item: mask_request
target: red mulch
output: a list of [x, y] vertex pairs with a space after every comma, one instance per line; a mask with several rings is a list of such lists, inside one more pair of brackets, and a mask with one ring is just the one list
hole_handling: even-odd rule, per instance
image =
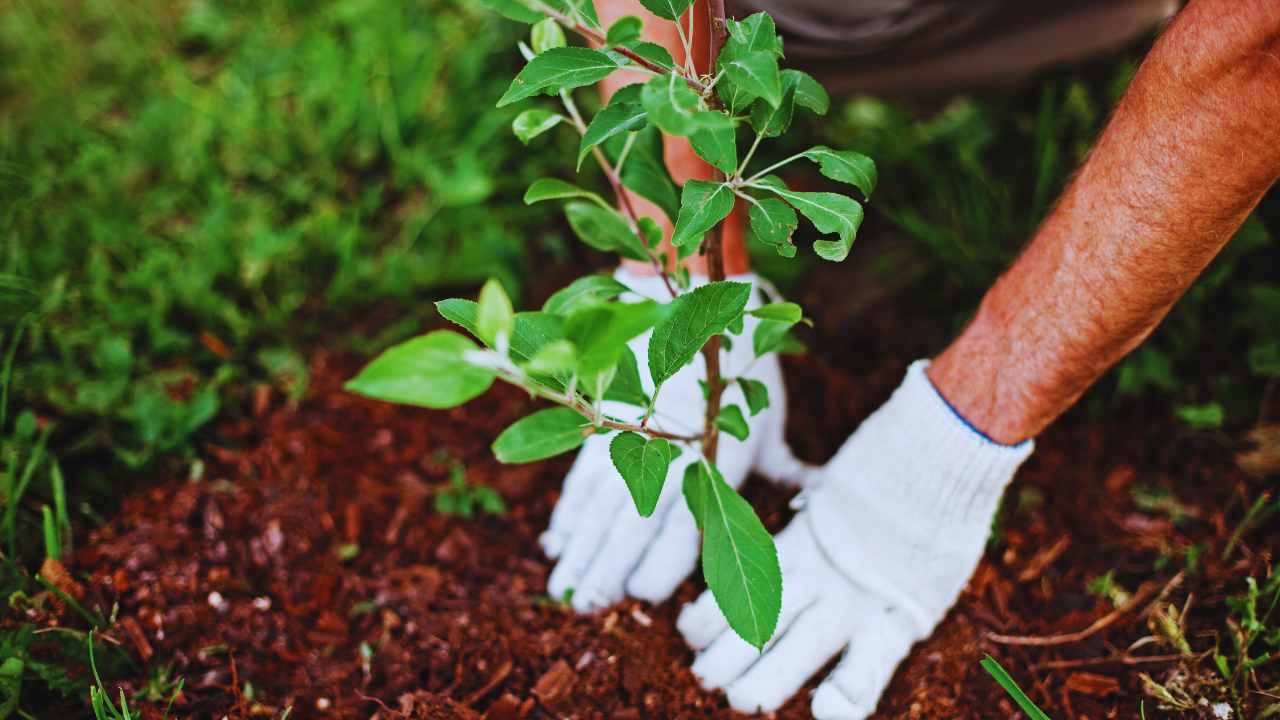
[[[144, 668], [169, 664], [187, 683], [174, 714], [194, 718], [277, 718], [291, 704], [294, 718], [694, 719], [734, 717], [721, 695], [700, 690], [689, 670], [691, 658], [673, 624], [680, 606], [701, 590], [701, 578], [688, 579], [672, 601], [656, 606], [630, 600], [596, 616], [578, 616], [543, 595], [550, 566], [537, 545], [572, 455], [526, 466], [497, 465], [487, 446], [505, 426], [532, 408], [527, 396], [500, 385], [460, 409], [431, 411], [371, 401], [342, 392], [340, 384], [359, 369], [357, 358], [320, 355], [314, 359], [311, 394], [295, 408], [278, 398], [260, 405], [261, 416], [222, 428], [232, 450], [209, 447], [202, 478], [172, 477], [127, 499], [118, 516], [69, 562], [88, 587], [87, 603], [119, 608], [120, 625], [113, 634]], [[1130, 613], [1082, 640], [1046, 647], [999, 644], [992, 634], [1043, 636], [1079, 632], [1113, 611], [1112, 604], [1086, 592], [1087, 582], [1113, 569], [1115, 583], [1132, 593], [1148, 582], [1158, 592], [1185, 564], [1182, 555], [1156, 570], [1161, 552], [1209, 543], [1196, 571], [1168, 590], [1166, 600], [1190, 608], [1187, 636], [1200, 652], [1226, 631], [1224, 599], [1242, 590], [1244, 576], [1267, 577], [1280, 534], [1276, 523], [1246, 533], [1226, 564], [1218, 560], [1227, 537], [1266, 484], [1237, 470], [1226, 438], [1182, 433], [1173, 423], [1132, 410], [1098, 423], [1074, 414], [1047, 431], [1006, 496], [1000, 537], [956, 607], [930, 639], [918, 645], [893, 678], [876, 718], [1023, 718], [979, 664], [985, 653], [997, 658], [1051, 717], [1067, 720], [1136, 717], [1141, 700], [1149, 717], [1167, 716], [1143, 690], [1140, 671], [1163, 681], [1178, 664], [1108, 662], [1151, 632], [1144, 612]], [[913, 353], [884, 354], [820, 320], [815, 346], [835, 348], [823, 356], [788, 359], [792, 445], [807, 460], [822, 462], [895, 386]], [[446, 484], [454, 461], [464, 462], [468, 481], [493, 485], [511, 506], [506, 516], [465, 519], [435, 513], [428, 496]], [[744, 491], [774, 531], [786, 524], [788, 494], [753, 479]], [[1135, 505], [1134, 487], [1167, 488], [1190, 513], [1177, 527], [1164, 512]], [[814, 680], [777, 714], [778, 718], [806, 718]], [[1176, 652], [1165, 643], [1147, 642], [1132, 655], [1166, 655]], [[820, 274], [799, 299], [811, 308], [825, 285]], [[137, 689], [147, 676], [106, 682]], [[163, 704], [143, 703], [148, 717], [158, 717]], [[1205, 705], [1180, 716], [1205, 716]]]

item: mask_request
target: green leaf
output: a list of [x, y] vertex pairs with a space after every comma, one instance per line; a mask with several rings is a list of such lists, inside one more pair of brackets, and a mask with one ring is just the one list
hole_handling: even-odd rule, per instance
[[476, 335], [487, 345], [494, 347], [498, 346], [496, 339], [499, 334], [505, 335], [506, 343], [510, 341], [514, 324], [514, 312], [510, 300], [499, 282], [495, 279], [489, 279], [481, 289], [477, 308]]
[[831, 193], [805, 193], [773, 188], [776, 193], [809, 219], [821, 233], [839, 233], [840, 241], [819, 240], [814, 243], [815, 252], [826, 260], [841, 261], [846, 258], [864, 215], [861, 205], [849, 197]]
[[492, 449], [499, 462], [511, 464], [531, 462], [554, 456], [578, 447], [582, 444], [586, 436], [593, 433], [590, 423], [578, 412], [564, 407], [558, 407], [539, 411], [518, 421], [506, 429], [493, 443]]
[[723, 333], [729, 323], [743, 311], [751, 291], [750, 283], [722, 281], [707, 284], [678, 297], [670, 303], [671, 311], [669, 317], [655, 328], [648, 350], [649, 368], [655, 386], [659, 386], [683, 367], [692, 361], [703, 344], [713, 335]]
[[735, 135], [735, 130], [732, 120], [721, 111], [703, 111], [695, 114], [694, 120], [698, 128], [688, 136], [693, 149], [700, 157], [729, 175], [735, 171], [737, 162]]
[[615, 303], [587, 306], [574, 311], [564, 322], [564, 337], [577, 346], [579, 353], [577, 371], [580, 378], [595, 377], [605, 373], [612, 373], [627, 342], [645, 332], [667, 317], [671, 307], [649, 300], [636, 303]]
[[548, 5], [554, 9], [572, 18], [577, 18], [585, 25], [596, 30], [601, 27], [595, 8], [591, 0], [542, 0]]
[[791, 323], [786, 323], [771, 321], [762, 321], [757, 326], [753, 334], [753, 352], [757, 358], [771, 352], [787, 354], [799, 354], [805, 351], [804, 347], [790, 332]]
[[699, 108], [698, 96], [687, 85], [684, 80], [674, 73], [669, 73], [653, 79], [645, 85], [641, 93], [641, 102], [648, 114], [648, 119], [669, 135], [684, 137], [697, 130], [699, 126], [692, 116]]
[[637, 236], [617, 212], [584, 203], [575, 202], [565, 205], [565, 213], [571, 227], [581, 240], [591, 246], [601, 250], [617, 252], [624, 258], [645, 262], [648, 258]]
[[704, 577], [718, 605], [732, 629], [749, 644], [762, 649], [776, 628], [781, 606], [782, 580], [776, 549], [770, 536], [748, 503], [727, 485], [716, 468], [701, 461], [689, 466], [684, 478], [683, 489], [688, 504], [704, 533], [702, 559]]
[[751, 204], [748, 213], [750, 228], [759, 240], [775, 246], [779, 254], [785, 257], [794, 257], [796, 250], [791, 241], [792, 234], [798, 225], [798, 219], [794, 210], [783, 201], [771, 198], [767, 198]]
[[720, 412], [714, 420], [714, 424], [723, 431], [739, 440], [746, 440], [749, 435], [749, 427], [740, 407], [735, 404], [731, 404], [722, 408]]
[[626, 483], [635, 503], [638, 513], [643, 517], [650, 517], [654, 512], [672, 460], [672, 448], [667, 440], [660, 438], [648, 439], [636, 432], [622, 432], [610, 442], [610, 455], [615, 467]]
[[650, 249], [655, 249], [662, 243], [663, 237], [663, 233], [662, 229], [653, 218], [646, 216], [638, 219], [636, 224], [644, 235]]
[[578, 161], [579, 169], [583, 158], [598, 144], [622, 132], [631, 132], [641, 130], [648, 125], [647, 113], [640, 103], [626, 103], [612, 102], [598, 113], [587, 128], [581, 139]]
[[716, 87], [717, 93], [725, 107], [733, 116], [737, 117], [747, 110], [755, 100], [756, 96], [734, 82], [726, 75], [721, 78]]
[[[511, 339], [511, 352], [523, 361], [529, 361], [549, 343], [555, 340], [563, 339], [563, 318], [558, 315], [545, 312], [521, 312], [514, 315], [514, 327]], [[459, 299], [450, 299], [436, 302], [437, 310], [447, 319], [460, 325], [478, 337], [477, 328], [478, 307], [476, 302]]]
[[436, 331], [390, 348], [366, 366], [356, 377], [345, 384], [343, 389], [372, 398], [433, 408], [447, 408], [459, 405], [483, 393], [496, 378], [493, 369], [476, 366], [464, 359], [464, 354], [478, 348], [471, 340], [451, 331]]
[[766, 100], [771, 106], [776, 107], [782, 101], [782, 86], [776, 58], [773, 54], [765, 52], [753, 52], [726, 63], [722, 63], [725, 74], [737, 85], [749, 92]]
[[746, 313], [763, 320], [786, 323], [790, 325], [799, 322], [803, 315], [799, 305], [789, 302], [778, 302], [765, 305]]
[[553, 340], [539, 350], [530, 360], [526, 367], [528, 371], [547, 374], [555, 374], [571, 372], [577, 363], [578, 355], [576, 347], [570, 342], [563, 340]]
[[860, 189], [865, 197], [869, 197], [877, 183], [877, 172], [873, 161], [868, 157], [852, 151], [835, 151], [823, 146], [815, 146], [801, 155], [819, 163], [821, 173], [829, 178], [854, 185]]
[[621, 174], [622, 185], [658, 206], [674, 224], [678, 216], [680, 203], [676, 185], [670, 176], [665, 160], [662, 134], [657, 127], [651, 125], [637, 132]]
[[665, 48], [658, 44], [646, 41], [639, 41], [628, 46], [628, 49], [636, 55], [669, 71], [674, 68], [674, 61], [670, 54]]
[[515, 120], [512, 125], [513, 133], [526, 145], [533, 138], [550, 129], [566, 118], [560, 114], [544, 110], [534, 110], [523, 111]]
[[675, 22], [692, 4], [694, 0], [640, 0], [644, 7], [655, 15], [664, 19]]
[[590, 199], [607, 210], [613, 210], [599, 195], [558, 179], [550, 178], [541, 178], [530, 185], [524, 197], [525, 205], [551, 199], [576, 198], [580, 197]]
[[718, 222], [728, 216], [734, 204], [734, 196], [732, 190], [727, 184], [696, 180], [689, 180], [684, 186], [681, 198], [681, 207], [672, 238], [672, 244], [677, 247], [691, 240], [698, 240]]
[[773, 19], [766, 13], [760, 12], [749, 16], [742, 21], [726, 20], [726, 28], [730, 35], [721, 54], [722, 59], [727, 52], [730, 61], [751, 53], [765, 52], [778, 57], [782, 57], [782, 49]]
[[531, 45], [535, 54], [540, 54], [549, 49], [565, 47], [567, 43], [563, 30], [557, 21], [549, 17], [533, 25], [531, 33]]
[[798, 79], [792, 75], [783, 72], [781, 82], [781, 94], [779, 102], [774, 106], [764, 103], [757, 103], [753, 104], [749, 120], [752, 126], [759, 135], [765, 137], [775, 137], [786, 132], [791, 122], [795, 95]]
[[743, 392], [751, 416], [755, 416], [762, 410], [770, 406], [768, 391], [764, 383], [758, 380], [742, 378], [736, 379]]
[[644, 23], [642, 19], [634, 15], [625, 15], [614, 22], [607, 30], [605, 45], [609, 47], [614, 47], [634, 41], [639, 40]]
[[543, 13], [532, 9], [517, 0], [480, 0], [481, 4], [512, 20], [531, 24], [539, 22], [546, 17]]
[[604, 395], [604, 400], [621, 402], [643, 408], [647, 408], [651, 401], [649, 395], [644, 392], [638, 369], [638, 362], [634, 353], [629, 346], [624, 346], [619, 356], [614, 378]]
[[552, 295], [544, 304], [542, 311], [566, 316], [577, 308], [609, 301], [630, 290], [626, 285], [607, 275], [589, 275], [579, 279]]
[[1048, 716], [1035, 705], [1030, 699], [1018, 686], [1009, 674], [990, 656], [986, 655], [984, 660], [980, 663], [1010, 695], [1032, 720], [1049, 720]]
[[726, 327], [726, 333], [733, 335], [740, 335], [744, 329], [744, 319], [743, 315], [739, 315], [732, 320]]
[[593, 84], [603, 79], [619, 68], [619, 64], [610, 56], [600, 51], [577, 47], [561, 47], [549, 49], [534, 57], [517, 76], [508, 90], [498, 102], [499, 107], [504, 106], [546, 90], [553, 92]]
[[829, 98], [824, 88], [813, 78], [804, 72], [795, 70], [785, 70], [784, 74], [794, 73], [797, 77], [797, 85], [795, 95], [795, 102], [810, 109], [819, 115], [825, 115], [829, 106]]

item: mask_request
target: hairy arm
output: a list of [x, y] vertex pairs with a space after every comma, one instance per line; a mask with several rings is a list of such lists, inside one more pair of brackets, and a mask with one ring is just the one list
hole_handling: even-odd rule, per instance
[[1272, 0], [1193, 0], [1156, 42], [1080, 172], [1021, 256], [988, 292], [971, 324], [927, 371], [938, 391], [973, 425], [998, 442], [1013, 444], [1034, 436], [1069, 407], [1108, 368], [1143, 341], [1228, 240], [1280, 174], [1280, 6]]

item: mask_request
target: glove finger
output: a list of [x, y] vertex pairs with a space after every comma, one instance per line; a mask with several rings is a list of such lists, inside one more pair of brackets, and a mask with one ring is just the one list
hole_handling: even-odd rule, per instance
[[656, 603], [665, 600], [696, 567], [701, 537], [695, 521], [684, 500], [680, 487], [685, 467], [696, 459], [693, 454], [686, 452], [674, 462], [667, 478], [660, 504], [666, 502], [661, 527], [648, 546], [634, 569], [626, 580], [626, 593], [634, 597]]
[[[739, 678], [762, 657], [761, 652], [741, 638], [729, 627], [723, 631], [694, 661], [692, 669], [704, 688], [728, 687]], [[771, 645], [786, 633], [792, 624], [817, 599], [817, 587], [803, 581], [787, 583], [784, 578], [782, 606], [774, 635], [763, 651], [768, 655]]]
[[850, 606], [848, 592], [840, 592], [836, 598], [828, 594], [805, 609], [780, 638], [742, 676], [727, 687], [726, 691], [731, 707], [742, 712], [771, 712], [777, 709], [832, 657], [848, 643], [857, 609]]
[[[622, 478], [611, 467], [607, 476], [601, 478], [600, 482], [623, 488], [624, 499], [598, 551], [583, 574], [575, 590], [572, 603], [579, 611], [587, 612], [606, 607], [622, 599], [626, 582], [633, 570], [651, 548], [651, 542], [665, 524], [666, 516], [676, 509], [681, 496], [679, 479], [683, 474], [684, 469], [694, 458], [693, 453], [685, 452], [672, 463], [653, 514], [648, 518], [640, 516]], [[679, 572], [679, 568], [666, 567], [666, 573]], [[696, 551], [697, 541], [696, 535], [693, 539]], [[677, 584], [682, 577], [677, 579], [671, 585]]]
[[879, 698], [898, 665], [906, 656], [918, 636], [904, 614], [880, 602], [873, 611], [865, 613], [859, 620], [844, 658], [827, 679], [818, 688], [814, 695], [811, 708], [816, 720], [863, 720], [875, 710]]
[[682, 634], [687, 645], [694, 650], [704, 650], [723, 633], [728, 629], [728, 625], [711, 592], [707, 589], [694, 602], [688, 603], [684, 606], [677, 620], [677, 628]]
[[594, 435], [587, 438], [563, 484], [561, 496], [554, 507], [548, 529], [539, 538], [546, 555], [551, 558], [558, 558], [564, 550], [565, 546], [586, 509], [594, 491], [597, 480], [613, 466], [608, 451], [608, 438]]
[[[576, 591], [582, 577], [598, 553], [606, 536], [620, 511], [624, 509], [625, 487], [621, 478], [608, 477], [615, 472], [610, 467], [605, 476], [597, 478], [589, 505], [589, 511], [582, 514], [567, 541], [563, 552], [548, 581], [548, 591], [551, 597], [558, 598], [571, 588]], [[622, 485], [622, 491], [617, 490]]]

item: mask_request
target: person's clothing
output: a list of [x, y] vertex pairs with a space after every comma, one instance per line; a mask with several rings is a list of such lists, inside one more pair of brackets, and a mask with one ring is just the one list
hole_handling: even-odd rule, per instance
[[899, 94], [928, 94], [1011, 84], [1042, 68], [1112, 51], [1167, 20], [1180, 8], [1180, 0], [1077, 0], [1073, 2], [1042, 0], [725, 0], [727, 14], [738, 19], [762, 10], [772, 16], [784, 39], [788, 65], [808, 72], [831, 90]]

